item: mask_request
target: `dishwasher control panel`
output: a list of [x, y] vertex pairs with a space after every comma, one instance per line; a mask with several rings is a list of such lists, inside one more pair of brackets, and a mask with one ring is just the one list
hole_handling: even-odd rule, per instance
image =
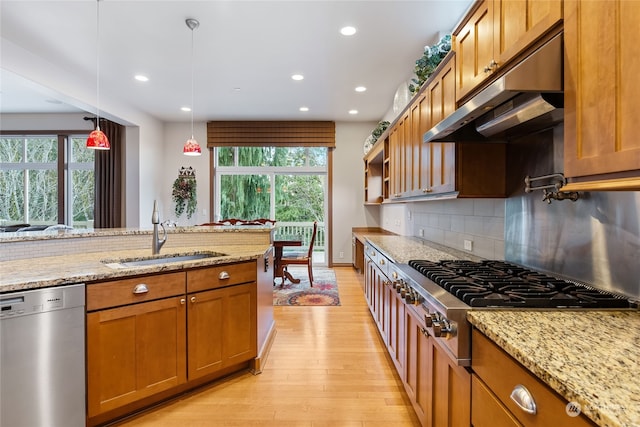
[[57, 310], [74, 307], [80, 303], [84, 305], [84, 297], [81, 302], [75, 300], [80, 299], [74, 295], [72, 298], [67, 295], [67, 287], [56, 288], [40, 289], [29, 291], [11, 293], [0, 295], [0, 318], [7, 318]]

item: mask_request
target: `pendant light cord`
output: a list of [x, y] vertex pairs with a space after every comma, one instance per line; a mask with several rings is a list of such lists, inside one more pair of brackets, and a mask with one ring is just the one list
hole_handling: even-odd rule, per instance
[[194, 139], [194, 116], [193, 112], [194, 108], [194, 31], [196, 27], [191, 28], [191, 84], [191, 139]]
[[96, 104], [97, 102], [96, 111], [96, 130], [100, 130], [99, 122], [100, 120], [100, 14], [99, 7], [100, 0], [97, 0], [96, 15]]

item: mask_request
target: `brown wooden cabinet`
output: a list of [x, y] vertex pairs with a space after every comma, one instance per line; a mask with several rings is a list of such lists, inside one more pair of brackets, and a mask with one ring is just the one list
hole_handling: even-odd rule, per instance
[[444, 349], [432, 337], [428, 335], [419, 312], [412, 306], [408, 306], [406, 310], [406, 363], [405, 388], [423, 426], [435, 427], [440, 426], [469, 426], [471, 417], [470, 395], [471, 391], [471, 375], [466, 368], [457, 365]]
[[384, 147], [382, 143], [376, 143], [363, 159], [364, 163], [364, 200], [365, 204], [380, 204], [383, 200], [383, 173]]
[[[472, 368], [474, 372], [472, 395], [472, 423], [474, 427], [517, 426], [539, 426], [560, 425], [568, 427], [586, 427], [595, 425], [582, 414], [578, 416], [569, 416], [566, 411], [567, 401], [557, 394], [484, 335], [474, 329], [472, 335]], [[519, 387], [523, 387], [536, 407], [535, 413], [528, 413], [510, 397], [513, 391]]]
[[565, 174], [572, 182], [562, 189], [568, 191], [614, 190], [640, 190], [640, 141], [636, 136], [637, 112], [640, 106], [640, 88], [636, 83], [640, 65], [640, 45], [634, 40], [640, 18], [640, 3], [633, 1], [611, 2], [565, 0], [564, 38], [565, 42], [564, 84], [565, 89], [564, 160]]
[[217, 372], [227, 372], [257, 357], [257, 266], [256, 260], [172, 273], [143, 276], [87, 285], [87, 396], [89, 425], [100, 424], [131, 412], [216, 377]]
[[[124, 406], [182, 384], [186, 381], [186, 308], [184, 296], [184, 273], [169, 274], [169, 280], [161, 276], [153, 276], [136, 279], [122, 280], [127, 285], [135, 285], [130, 289], [120, 288], [118, 282], [87, 286], [87, 307], [94, 307], [101, 302], [96, 299], [108, 285], [114, 284], [116, 292], [111, 300], [101, 301], [103, 305], [115, 304], [133, 293], [135, 286], [144, 285], [150, 290], [146, 294], [155, 294], [155, 285], [164, 286], [171, 283], [174, 291], [162, 290], [155, 295], [162, 297], [172, 293], [182, 293], [182, 296], [171, 297], [113, 308], [104, 308], [87, 314], [87, 381], [88, 417], [92, 417]], [[92, 286], [96, 286], [94, 295]]]
[[454, 32], [454, 48], [457, 59], [457, 81], [456, 98], [460, 101], [507, 65], [519, 54], [544, 35], [562, 20], [562, 0], [483, 0], [477, 2], [468, 17]]

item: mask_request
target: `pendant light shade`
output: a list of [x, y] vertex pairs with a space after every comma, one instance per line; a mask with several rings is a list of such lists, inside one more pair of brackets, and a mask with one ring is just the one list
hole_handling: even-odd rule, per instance
[[96, 129], [90, 133], [86, 143], [86, 147], [91, 149], [106, 150], [110, 150], [110, 143], [105, 133], [100, 130], [99, 121], [100, 123], [100, 107], [99, 109], [100, 99], [99, 85], [100, 75], [99, 71], [100, 67], [99, 57], [100, 59], [100, 41], [100, 0], [96, 0], [97, 5], [96, 8]]
[[194, 132], [193, 130], [194, 126], [193, 111], [194, 107], [193, 103], [194, 95], [194, 59], [193, 61], [194, 53], [194, 30], [199, 27], [199, 21], [189, 17], [185, 22], [187, 26], [191, 31], [191, 138], [188, 139], [184, 145], [183, 150], [183, 154], [189, 156], [197, 156], [201, 155], [201, 148], [200, 146], [194, 137]]
[[95, 130], [90, 133], [86, 142], [86, 147], [91, 149], [104, 150], [110, 150], [110, 144], [108, 139], [105, 133], [100, 130], [99, 125]]

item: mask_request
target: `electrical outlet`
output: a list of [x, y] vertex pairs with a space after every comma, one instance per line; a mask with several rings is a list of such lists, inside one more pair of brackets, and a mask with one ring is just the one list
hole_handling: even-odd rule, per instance
[[344, 258], [344, 253], [345, 252], [341, 251], [339, 253], [339, 258], [342, 258], [340, 259]]
[[465, 238], [464, 243], [464, 249], [468, 251], [472, 251], [473, 249], [473, 241], [471, 240], [466, 240]]
[[419, 237], [424, 237], [424, 229], [419, 229]]

